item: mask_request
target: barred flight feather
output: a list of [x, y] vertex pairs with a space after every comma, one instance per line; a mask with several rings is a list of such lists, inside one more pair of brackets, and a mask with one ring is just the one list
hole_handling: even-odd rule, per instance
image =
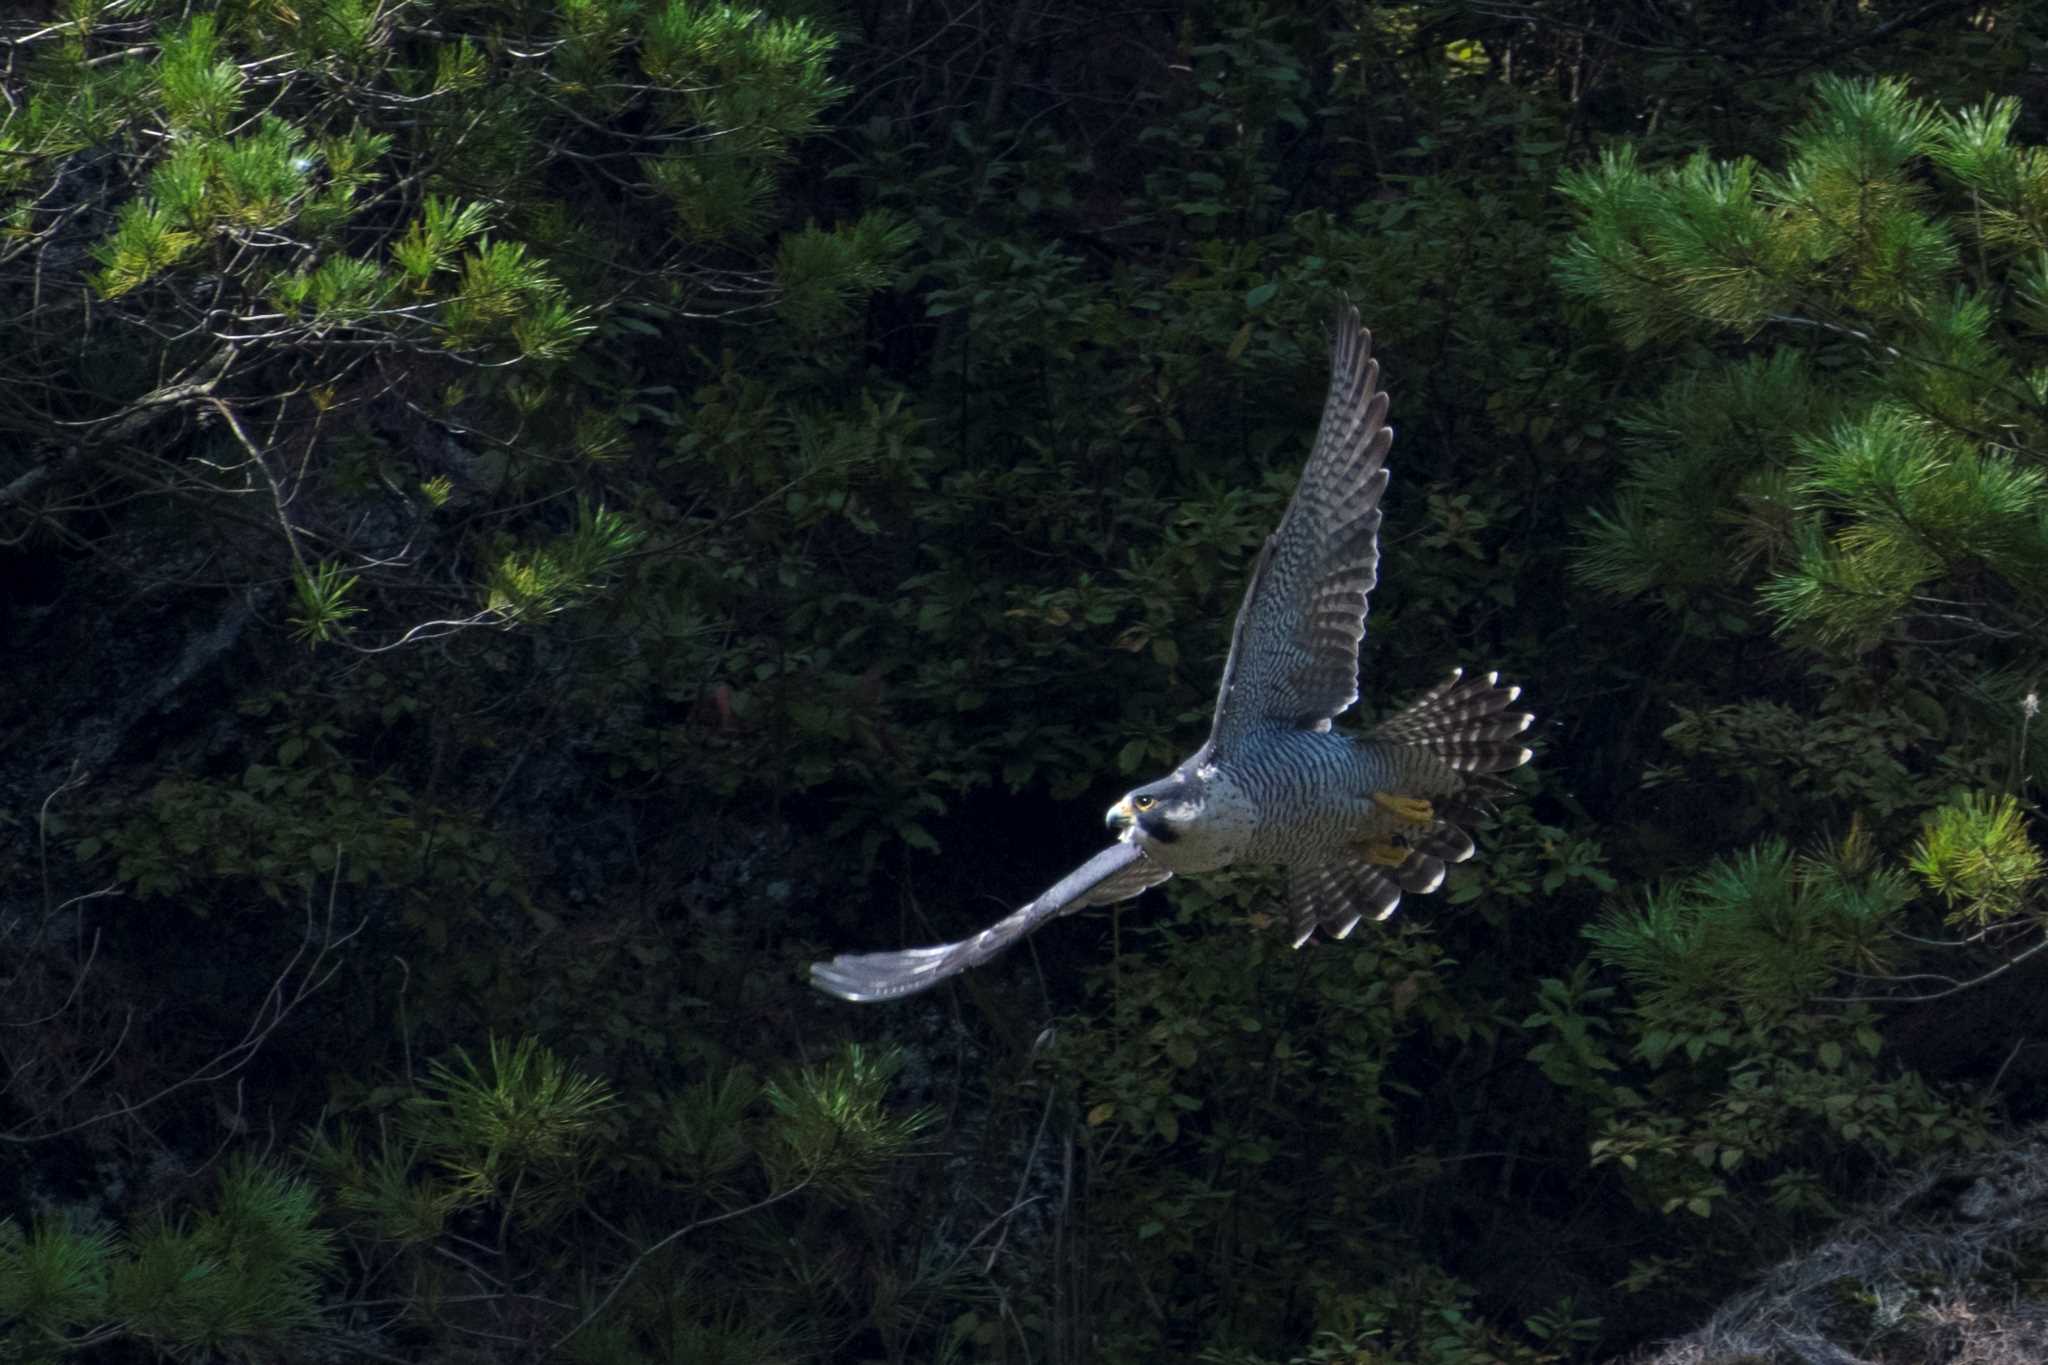
[[1403, 889], [1379, 868], [1360, 863], [1333, 863], [1316, 867], [1294, 869], [1290, 891], [1290, 905], [1294, 947], [1300, 947], [1320, 927], [1330, 938], [1341, 939], [1349, 935], [1363, 918], [1386, 919], [1399, 905]]

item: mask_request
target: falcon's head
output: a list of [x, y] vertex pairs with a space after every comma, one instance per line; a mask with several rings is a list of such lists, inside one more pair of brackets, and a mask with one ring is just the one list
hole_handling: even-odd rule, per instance
[[1130, 791], [1108, 810], [1104, 820], [1109, 830], [1124, 842], [1170, 845], [1178, 841], [1203, 814], [1206, 796], [1205, 785], [1194, 771], [1180, 769], [1167, 777]]

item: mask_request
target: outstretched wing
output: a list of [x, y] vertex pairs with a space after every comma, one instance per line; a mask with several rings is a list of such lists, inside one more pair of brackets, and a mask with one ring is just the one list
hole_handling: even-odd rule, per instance
[[1119, 842], [1100, 852], [1028, 904], [969, 939], [932, 947], [842, 956], [810, 966], [811, 984], [830, 994], [855, 1002], [886, 1000], [920, 992], [960, 972], [990, 960], [1052, 918], [1089, 907], [1127, 899], [1171, 877], [1171, 871], [1148, 858], [1137, 845]]
[[1220, 688], [1210, 740], [1215, 755], [1224, 759], [1248, 733], [1275, 726], [1322, 730], [1357, 699], [1358, 656], [1370, 592], [1376, 583], [1381, 496], [1389, 479], [1384, 463], [1394, 432], [1385, 422], [1389, 399], [1378, 387], [1378, 365], [1370, 359], [1371, 338], [1352, 307], [1340, 311], [1333, 345], [1331, 382], [1315, 446], [1284, 517], [1262, 549], [1237, 618]]

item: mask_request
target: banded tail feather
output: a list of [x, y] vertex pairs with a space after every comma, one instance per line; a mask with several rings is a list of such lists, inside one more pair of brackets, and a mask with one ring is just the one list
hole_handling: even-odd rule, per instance
[[1319, 927], [1332, 939], [1346, 938], [1363, 918], [1386, 919], [1399, 905], [1403, 890], [1387, 869], [1360, 862], [1345, 862], [1293, 869], [1290, 877], [1289, 914], [1293, 946], [1300, 948]]
[[1528, 762], [1532, 751], [1520, 744], [1507, 742], [1533, 724], [1533, 713], [1508, 709], [1520, 695], [1520, 687], [1498, 685], [1498, 673], [1491, 672], [1471, 682], [1463, 682], [1462, 668], [1376, 728], [1373, 737], [1390, 744], [1418, 749], [1450, 768], [1463, 773], [1490, 774], [1511, 770]]

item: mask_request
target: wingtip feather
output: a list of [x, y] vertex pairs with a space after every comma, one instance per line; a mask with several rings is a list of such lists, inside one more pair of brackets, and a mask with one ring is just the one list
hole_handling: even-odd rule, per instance
[[808, 970], [812, 986], [826, 993], [854, 1003], [869, 1003], [918, 993], [944, 979], [944, 974], [930, 975], [941, 964], [939, 954], [931, 950], [907, 950], [863, 955], [842, 954], [826, 962], [813, 962]]

